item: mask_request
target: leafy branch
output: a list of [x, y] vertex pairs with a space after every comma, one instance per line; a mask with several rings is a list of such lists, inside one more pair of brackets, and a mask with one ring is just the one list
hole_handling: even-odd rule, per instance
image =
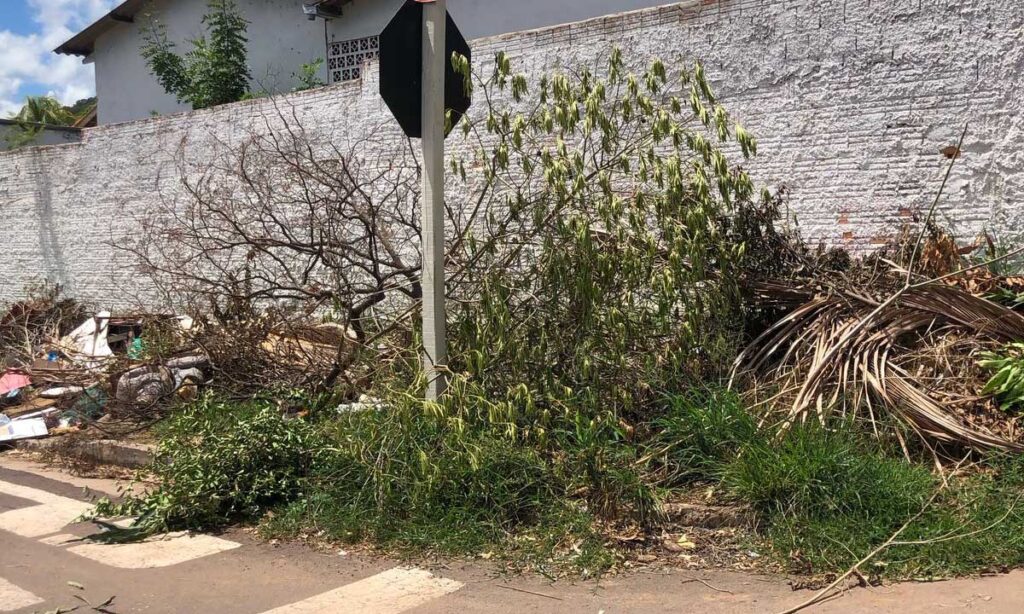
[[248, 95], [251, 76], [247, 64], [247, 22], [240, 14], [234, 0], [210, 0], [207, 13], [201, 20], [208, 34], [191, 40], [192, 49], [182, 56], [175, 52], [175, 44], [168, 38], [166, 26], [155, 19], [151, 20], [141, 52], [150, 70], [167, 93], [174, 95], [179, 102], [187, 102], [195, 109], [206, 108], [245, 99]]

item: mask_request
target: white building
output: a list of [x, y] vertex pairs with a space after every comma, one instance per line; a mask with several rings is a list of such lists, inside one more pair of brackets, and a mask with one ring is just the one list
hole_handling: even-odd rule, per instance
[[[320, 78], [330, 83], [360, 78], [361, 63], [376, 56], [377, 36], [405, 0], [235, 0], [241, 12], [248, 21], [249, 65], [254, 90], [272, 93], [286, 92], [296, 87], [301, 65], [324, 59]], [[59, 53], [83, 56], [83, 62], [95, 64], [96, 91], [99, 101], [98, 122], [104, 125], [190, 109], [165, 92], [152, 75], [140, 54], [149, 22], [154, 17], [167, 27], [168, 38], [177, 45], [179, 54], [189, 48], [187, 41], [203, 33], [201, 19], [207, 11], [208, 0], [126, 0], [55, 50]], [[633, 9], [666, 4], [668, 0], [449, 0], [449, 11], [468, 40], [476, 38], [572, 22]]]

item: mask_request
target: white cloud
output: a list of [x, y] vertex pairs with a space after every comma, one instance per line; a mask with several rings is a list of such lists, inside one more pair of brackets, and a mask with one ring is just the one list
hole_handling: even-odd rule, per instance
[[120, 0], [12, 0], [27, 2], [33, 13], [37, 31], [27, 35], [16, 34], [8, 30], [0, 30], [0, 49], [4, 49], [4, 57], [0, 65], [0, 118], [19, 110], [23, 102], [18, 94], [19, 89], [26, 84], [33, 84], [66, 104], [94, 94], [95, 88], [92, 65], [83, 65], [80, 57], [52, 54], [53, 49], [110, 10]]

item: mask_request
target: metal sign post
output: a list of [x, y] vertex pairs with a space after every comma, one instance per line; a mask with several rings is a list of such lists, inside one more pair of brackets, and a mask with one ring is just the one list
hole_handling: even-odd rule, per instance
[[424, 368], [428, 383], [426, 394], [428, 400], [437, 400], [446, 388], [446, 376], [438, 367], [447, 363], [445, 292], [444, 175], [446, 40], [446, 0], [436, 0], [423, 6], [422, 73], [422, 137], [423, 173], [421, 220], [422, 231], [422, 314], [423, 320]]

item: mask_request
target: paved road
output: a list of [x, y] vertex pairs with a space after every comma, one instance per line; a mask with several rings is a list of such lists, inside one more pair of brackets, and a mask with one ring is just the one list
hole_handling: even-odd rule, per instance
[[[254, 540], [245, 531], [229, 531], [220, 535], [169, 535], [139, 545], [99, 545], [80, 539], [94, 529], [72, 521], [87, 507], [83, 486], [98, 492], [115, 490], [114, 482], [75, 478], [14, 456], [0, 454], [0, 612], [39, 612], [82, 605], [80, 612], [91, 611], [78, 597], [97, 605], [114, 596], [109, 612], [264, 614], [360, 613], [389, 614], [563, 612], [567, 613], [670, 612], [730, 613], [775, 612], [805, 600], [810, 594], [791, 592], [782, 579], [727, 573], [638, 572], [606, 578], [600, 582], [552, 583], [538, 577], [498, 577], [486, 566], [460, 561], [414, 567], [379, 558], [314, 552], [299, 544], [272, 545]], [[905, 614], [966, 611], [999, 614], [1024, 611], [1024, 573], [999, 577], [932, 584], [913, 584], [851, 592], [811, 611], [832, 613], [887, 612]]]

